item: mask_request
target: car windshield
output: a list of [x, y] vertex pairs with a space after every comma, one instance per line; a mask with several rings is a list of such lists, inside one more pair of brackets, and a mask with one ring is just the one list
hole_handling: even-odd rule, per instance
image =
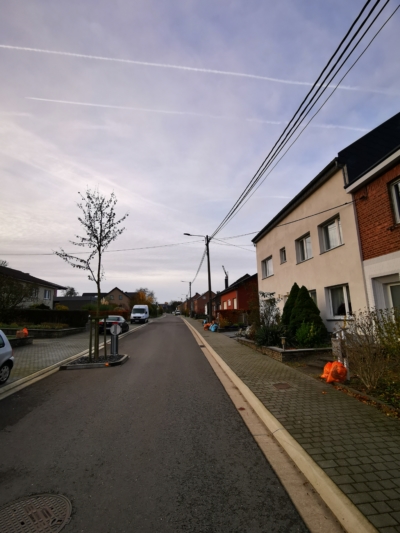
[[133, 313], [142, 314], [146, 313], [145, 312], [145, 309], [143, 308], [135, 308], [133, 311]]

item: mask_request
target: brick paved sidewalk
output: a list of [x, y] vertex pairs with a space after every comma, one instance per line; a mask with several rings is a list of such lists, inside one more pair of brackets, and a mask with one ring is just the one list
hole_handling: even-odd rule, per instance
[[[200, 322], [192, 319], [187, 319], [237, 375], [250, 389], [311, 457], [381, 533], [391, 533], [400, 532], [400, 424], [398, 420], [389, 418], [371, 406], [363, 404], [328, 385], [240, 344], [226, 335], [204, 331]], [[279, 389], [274, 386], [279, 383], [289, 384], [290, 388]]]

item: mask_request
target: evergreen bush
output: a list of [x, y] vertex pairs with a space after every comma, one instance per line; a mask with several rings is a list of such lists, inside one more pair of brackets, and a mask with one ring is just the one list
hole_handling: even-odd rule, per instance
[[292, 311], [289, 325], [289, 329], [292, 335], [296, 335], [297, 331], [301, 328], [302, 324], [313, 325], [312, 337], [314, 346], [322, 344], [326, 341], [328, 334], [327, 330], [320, 316], [320, 311], [311, 297], [306, 287], [302, 286], [299, 291], [295, 304]]
[[284, 306], [281, 318], [281, 322], [286, 326], [289, 326], [290, 322], [291, 314], [297, 298], [300, 289], [297, 283], [294, 283], [289, 294], [289, 296]]

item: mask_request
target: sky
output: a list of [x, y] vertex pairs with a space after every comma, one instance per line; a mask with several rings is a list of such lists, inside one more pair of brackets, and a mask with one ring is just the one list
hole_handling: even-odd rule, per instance
[[[11, 267], [63, 286], [73, 286], [79, 293], [96, 290], [85, 272], [72, 268], [52, 252], [60, 250], [77, 251], [70, 241], [82, 234], [78, 193], [97, 188], [107, 198], [113, 191], [117, 197], [116, 216], [129, 215], [123, 224], [126, 229], [104, 254], [104, 293], [116, 287], [127, 292], [144, 286], [154, 291], [159, 302], [185, 299], [192, 280], [192, 293], [208, 290], [206, 260], [194, 280], [204, 249], [204, 238], [183, 236], [187, 234], [211, 235], [245, 188], [363, 6], [365, 0], [280, 0], [223, 0], [113, 0], [70, 0], [64, 3], [47, 0], [3, 1], [0, 22], [0, 174], [0, 256]], [[257, 271], [255, 251], [250, 239], [335, 157], [339, 151], [399, 111], [400, 79], [399, 10], [391, 19], [306, 130], [263, 184], [216, 238], [235, 237], [224, 242], [210, 241], [212, 290], [224, 290], [224, 265], [230, 282]], [[382, 14], [381, 24], [398, 5], [391, 0]]]

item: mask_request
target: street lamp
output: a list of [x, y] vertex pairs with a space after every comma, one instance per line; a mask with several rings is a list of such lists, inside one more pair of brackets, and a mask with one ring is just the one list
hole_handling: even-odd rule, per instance
[[[190, 319], [192, 316], [192, 306], [191, 289], [191, 282], [189, 281], [189, 313]], [[180, 281], [185, 283], [188, 281], [184, 281], [182, 280]]]
[[211, 285], [211, 279], [210, 264], [209, 243], [211, 239], [210, 239], [208, 235], [204, 236], [205, 235], [195, 235], [187, 233], [184, 233], [185, 236], [194, 236], [201, 237], [205, 238], [206, 250], [207, 255], [208, 271], [208, 289], [209, 293], [208, 314], [208, 321], [211, 322], [212, 318], [212, 306]]

